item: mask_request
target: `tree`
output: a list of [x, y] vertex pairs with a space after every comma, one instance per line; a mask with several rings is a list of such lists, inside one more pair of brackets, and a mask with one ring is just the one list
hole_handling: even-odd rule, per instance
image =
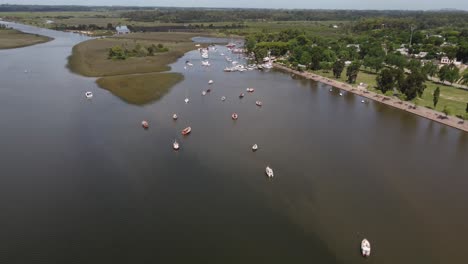
[[320, 63], [322, 60], [322, 56], [323, 48], [317, 47], [318, 46], [311, 48], [311, 69], [314, 70], [319, 70], [320, 68]]
[[327, 72], [332, 69], [332, 63], [324, 61], [320, 62], [320, 68], [325, 72]]
[[444, 66], [440, 69], [438, 74], [440, 79], [442, 82], [447, 81], [448, 81], [451, 83], [452, 83], [459, 79], [460, 75], [459, 74], [459, 69], [453, 64], [449, 64], [451, 65], [446, 65]]
[[347, 75], [347, 81], [352, 84], [355, 83], [360, 69], [361, 65], [359, 62], [355, 61], [347, 68], [346, 77]]
[[466, 113], [468, 113], [468, 102], [466, 108]]
[[377, 72], [383, 67], [383, 57], [376, 57], [366, 56], [363, 61], [363, 65], [368, 68], [373, 69]]
[[108, 58], [111, 59], [125, 60], [127, 57], [127, 52], [120, 46], [113, 46], [115, 47], [110, 48], [108, 54]]
[[436, 107], [439, 99], [440, 93], [440, 89], [438, 86], [434, 92], [433, 97], [433, 103], [435, 109]]
[[438, 68], [437, 65], [436, 65], [431, 62], [429, 62], [424, 65], [422, 69], [423, 73], [431, 77], [435, 76], [437, 73]]
[[418, 71], [412, 71], [401, 83], [399, 86], [400, 90], [403, 94], [405, 94], [407, 100], [412, 100], [418, 96], [421, 97], [426, 87], [424, 83], [426, 79], [426, 78], [423, 73], [422, 73]]
[[467, 74], [466, 72], [462, 78], [462, 84], [468, 85], [468, 71]]
[[390, 65], [395, 66], [402, 69], [406, 66], [407, 61], [406, 58], [399, 54], [388, 54], [385, 58], [385, 62]]
[[341, 76], [345, 66], [345, 63], [341, 60], [337, 60], [333, 65], [333, 74], [337, 80], [338, 79], [341, 77]]
[[396, 70], [385, 68], [380, 72], [376, 78], [377, 84], [377, 89], [381, 91], [385, 94], [388, 91], [392, 90], [395, 86], [397, 81], [397, 77]]
[[112, 23], [108, 23], [107, 26], [107, 30], [114, 30], [113, 24]]

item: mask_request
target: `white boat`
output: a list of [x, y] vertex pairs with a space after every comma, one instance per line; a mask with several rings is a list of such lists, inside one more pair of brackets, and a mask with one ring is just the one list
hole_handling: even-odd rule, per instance
[[246, 91], [250, 93], [253, 93], [254, 92], [254, 88], [247, 88]]
[[341, 96], [343, 96], [343, 93], [341, 92], [338, 94]]
[[177, 120], [178, 118], [177, 114], [174, 113], [172, 117], [174, 119], [172, 120]]
[[193, 65], [193, 64], [189, 62], [188, 64], [187, 62], [187, 66], [188, 66], [192, 67]]
[[148, 129], [149, 127], [149, 123], [145, 120], [144, 119], [141, 123], [143, 128]]
[[260, 107], [264, 104], [260, 101], [256, 101], [256, 105]]
[[222, 101], [225, 101], [226, 99], [225, 95], [224, 97], [223, 95], [221, 98]]
[[371, 252], [371, 247], [370, 243], [367, 239], [363, 239], [361, 243], [361, 250], [362, 256], [367, 257], [369, 257]]
[[185, 103], [187, 103], [189, 102], [189, 98], [185, 98], [184, 102], [185, 100]]
[[253, 152], [254, 151], [257, 151], [258, 149], [258, 145], [256, 144], [255, 143], [252, 147]]
[[238, 114], [237, 113], [233, 113], [231, 117], [232, 117], [233, 120], [237, 120], [238, 118]]
[[361, 103], [365, 103], [365, 100], [361, 100]]
[[202, 95], [205, 96], [207, 92], [206, 91], [202, 91]]
[[88, 99], [91, 99], [93, 97], [93, 93], [89, 91], [85, 93], [85, 97]]
[[213, 84], [215, 82], [213, 80], [209, 80], [208, 84]]
[[272, 168], [271, 169], [268, 165], [265, 170], [266, 175], [270, 178], [274, 177], [274, 174]]
[[224, 72], [231, 72], [235, 71], [235, 69], [228, 67], [227, 66], [224, 70]]
[[328, 90], [331, 92], [334, 90], [330, 89]]
[[210, 62], [208, 61], [202, 61], [202, 66], [206, 66], [207, 67], [211, 66]]
[[178, 142], [175, 140], [173, 144], [173, 149], [175, 150], [179, 150], [180, 146]]
[[219, 54], [222, 56], [225, 56], [225, 54], [223, 53]]
[[201, 45], [200, 44], [196, 44], [195, 47], [200, 47]]
[[188, 69], [186, 68], [188, 67], [184, 66], [184, 70]]
[[208, 53], [202, 53], [202, 55], [201, 55], [203, 59], [209, 59], [209, 57]]

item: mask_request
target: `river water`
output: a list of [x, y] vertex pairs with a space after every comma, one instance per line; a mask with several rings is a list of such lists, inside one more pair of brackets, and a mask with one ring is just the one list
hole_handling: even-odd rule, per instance
[[[183, 73], [186, 78], [158, 102], [143, 106], [130, 105], [95, 85], [95, 80], [70, 73], [65, 65], [73, 46], [87, 38], [81, 36], [20, 25], [12, 25], [16, 28], [53, 37], [54, 41], [29, 47], [0, 51], [0, 163], [0, 263], [348, 263], [468, 263], [465, 248], [468, 242], [468, 134], [374, 102], [362, 104], [359, 96], [347, 93], [341, 96], [328, 85], [293, 77], [281, 72], [223, 73], [226, 62], [220, 54], [212, 53], [212, 68], [202, 69], [198, 51], [190, 52], [173, 65], [173, 71]], [[359, 253], [360, 240], [367, 237], [372, 245], [372, 256], [364, 260]], [[215, 80], [211, 94], [200, 96], [209, 79]], [[275, 178], [267, 180], [264, 170], [268, 164], [275, 170]], [[255, 87], [255, 92], [240, 100], [237, 96], [248, 87]], [[192, 125], [192, 134], [183, 139], [179, 130]], [[181, 150], [175, 153], [171, 146], [175, 137], [181, 142]], [[150, 122], [151, 129], [144, 131], [139, 123], [144, 119]], [[186, 60], [191, 60], [196, 66], [187, 70], [182, 69]], [[92, 100], [85, 100], [84, 92], [90, 90], [95, 94]], [[249, 148], [256, 142], [260, 150], [254, 154]], [[230, 119], [232, 111], [240, 114], [237, 122]], [[263, 108], [255, 107], [255, 100], [263, 100]], [[179, 121], [171, 120], [172, 113], [178, 113]], [[187, 95], [191, 100], [189, 104], [182, 102]]]

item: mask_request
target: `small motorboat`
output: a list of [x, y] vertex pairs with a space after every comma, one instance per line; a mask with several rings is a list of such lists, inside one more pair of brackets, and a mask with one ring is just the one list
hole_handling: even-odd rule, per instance
[[343, 96], [343, 93], [341, 92], [338, 94], [341, 96]]
[[219, 54], [222, 56], [225, 56], [225, 54], [223, 53]]
[[179, 150], [180, 146], [178, 142], [175, 140], [173, 144], [173, 149], [175, 150]]
[[371, 247], [370, 243], [367, 239], [363, 239], [361, 243], [361, 252], [363, 257], [369, 257], [371, 252]]
[[146, 129], [150, 128], [149, 127], [149, 123], [148, 122], [144, 120], [144, 121], [141, 122], [142, 127]]
[[185, 98], [184, 102], [185, 100], [185, 103], [189, 103], [189, 98]]
[[250, 93], [253, 93], [254, 92], [254, 88], [247, 88], [246, 91]]
[[184, 66], [184, 70], [188, 69], [186, 68], [188, 67]]
[[242, 93], [239, 95], [239, 98], [243, 98], [245, 95], [246, 94]]
[[187, 66], [192, 67], [193, 65], [193, 64], [189, 62], [188, 61]]
[[93, 97], [93, 93], [89, 91], [85, 93], [85, 97], [88, 99], [91, 99]]
[[191, 133], [191, 127], [186, 127], [188, 128], [183, 129], [181, 133], [183, 134], [181, 135], [189, 135], [187, 134]]
[[365, 100], [361, 100], [361, 103], [365, 103]]
[[254, 151], [254, 152], [258, 150], [258, 145], [256, 144], [255, 143], [252, 147], [252, 151]]
[[225, 101], [226, 99], [225, 95], [224, 97], [223, 95], [221, 98], [222, 101]]
[[209, 80], [208, 84], [213, 84], [215, 82], [213, 80]]
[[202, 66], [206, 66], [207, 67], [211, 66], [210, 62], [208, 61], [202, 61]]
[[177, 114], [174, 113], [172, 117], [174, 119], [172, 120], [177, 120], [178, 118]]
[[202, 93], [203, 96], [205, 96], [207, 92], [203, 90]]
[[264, 104], [260, 101], [256, 101], [256, 105], [260, 107]]
[[233, 113], [231, 116], [233, 120], [237, 120], [238, 118], [238, 114], [237, 113]]
[[274, 174], [272, 168], [271, 169], [268, 165], [265, 170], [266, 175], [270, 178], [274, 177]]
[[328, 90], [331, 92], [334, 90], [330, 89]]

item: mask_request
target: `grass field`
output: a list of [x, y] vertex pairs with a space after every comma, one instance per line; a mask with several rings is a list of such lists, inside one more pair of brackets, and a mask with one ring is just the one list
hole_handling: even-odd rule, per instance
[[[108, 90], [126, 102], [138, 105], [143, 105], [152, 102], [161, 98], [173, 85], [182, 80], [183, 76], [179, 74], [171, 73], [159, 73], [170, 70], [168, 64], [175, 62], [178, 58], [182, 56], [188, 51], [195, 49], [194, 43], [190, 39], [200, 34], [180, 33], [135, 33], [118, 37], [90, 40], [79, 44], [73, 48], [72, 54], [69, 58], [68, 67], [74, 72], [85, 76], [96, 77], [103, 77], [96, 81], [100, 87]], [[138, 57], [134, 57], [123, 60], [114, 60], [108, 59], [108, 49], [116, 45], [121, 45], [131, 50], [137, 43], [145, 46], [160, 43], [169, 48], [169, 52], [158, 53], [154, 56]]]
[[2, 29], [0, 32], [0, 49], [8, 49], [15, 48], [24, 47], [36, 44], [44, 43], [49, 41], [53, 39], [45, 36], [25, 33], [17, 30], [11, 29]]
[[[421, 98], [417, 98], [412, 101], [415, 102], [419, 105], [433, 109], [433, 94], [436, 88], [440, 86], [440, 94], [439, 101], [435, 110], [442, 112], [445, 106], [448, 106], [452, 111], [454, 116], [458, 115], [463, 116], [467, 113], [465, 112], [468, 101], [468, 91], [445, 85], [427, 81], [426, 83], [426, 88]], [[376, 89], [376, 74], [372, 72], [361, 70], [358, 75], [356, 85], [362, 82], [368, 85], [368, 89], [377, 93], [382, 93]], [[314, 71], [314, 73], [330, 78], [335, 79], [333, 75], [332, 71], [327, 72], [321, 71]], [[346, 68], [342, 74], [341, 78], [337, 79], [338, 81], [346, 82]], [[386, 95], [392, 96], [394, 92], [390, 91]]]

